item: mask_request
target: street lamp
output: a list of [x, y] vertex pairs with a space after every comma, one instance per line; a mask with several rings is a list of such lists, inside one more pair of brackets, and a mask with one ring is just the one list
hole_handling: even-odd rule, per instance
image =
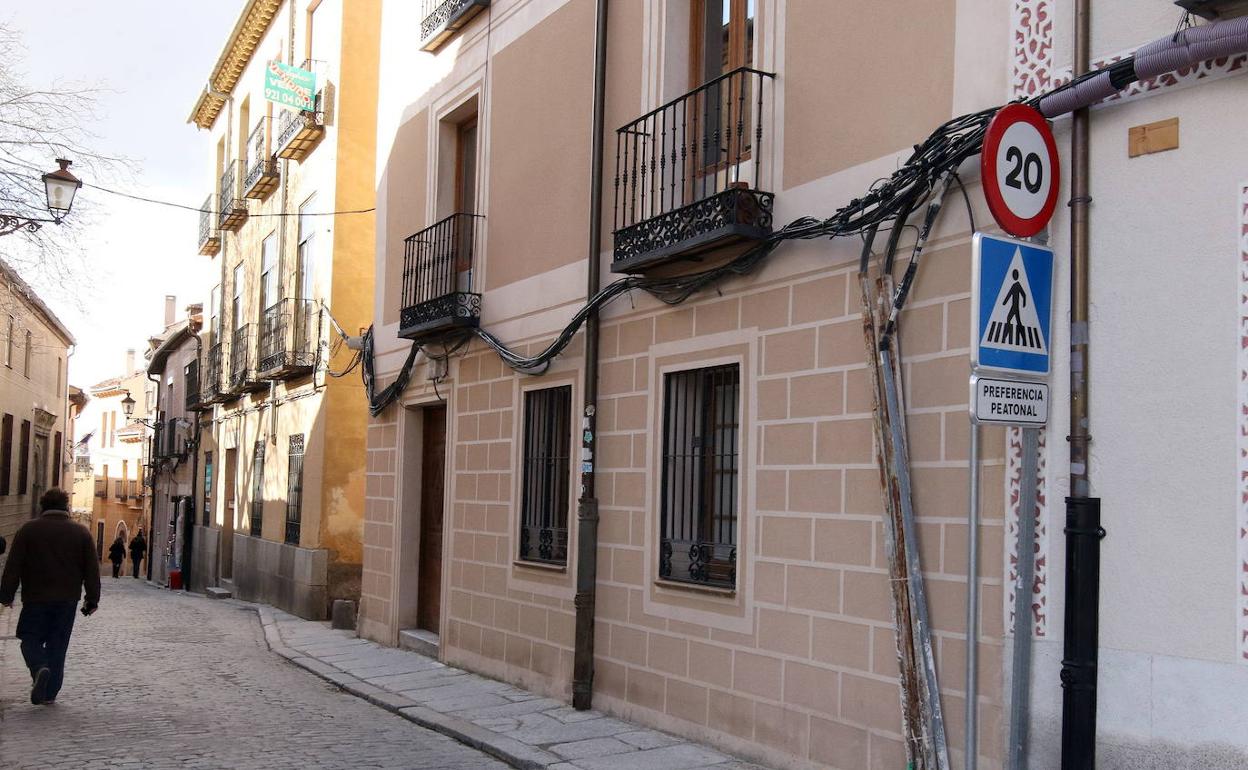
[[0, 236], [11, 234], [24, 229], [32, 233], [41, 229], [41, 223], [51, 222], [58, 225], [69, 212], [78, 189], [83, 183], [67, 169], [73, 163], [67, 159], [57, 158], [59, 168], [42, 175], [42, 180], [45, 184], [46, 204], [52, 219], [27, 218], [0, 213]]
[[126, 394], [121, 403], [124, 415], [128, 422], [138, 422], [149, 428], [155, 428], [156, 423], [142, 418], [132, 418], [134, 409], [137, 402], [133, 398], [127, 389]]

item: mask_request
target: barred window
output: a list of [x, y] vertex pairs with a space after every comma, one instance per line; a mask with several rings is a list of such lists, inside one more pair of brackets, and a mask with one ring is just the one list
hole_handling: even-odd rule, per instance
[[285, 535], [285, 543], [297, 546], [300, 542], [301, 528], [302, 491], [304, 462], [305, 434], [294, 434], [289, 437], [288, 482]]
[[571, 428], [570, 424], [571, 386], [527, 391], [525, 396], [523, 450], [522, 507], [519, 556], [521, 560], [563, 565], [567, 560]]
[[252, 497], [250, 507], [250, 536], [255, 537], [262, 537], [263, 509], [263, 485], [265, 450], [265, 442], [263, 440], [255, 442], [253, 465], [253, 482]]
[[663, 443], [661, 489], [660, 576], [665, 579], [733, 588], [736, 582], [736, 557], [739, 412], [739, 365], [731, 364], [667, 374], [664, 381]]
[[211, 519], [213, 480], [213, 451], [205, 451], [204, 456], [205, 470], [203, 492], [203, 499], [202, 522], [203, 526], [207, 527], [211, 525]]
[[64, 459], [63, 436], [61, 432], [57, 430], [54, 434], [52, 452], [52, 487], [61, 487], [61, 480], [62, 468]]

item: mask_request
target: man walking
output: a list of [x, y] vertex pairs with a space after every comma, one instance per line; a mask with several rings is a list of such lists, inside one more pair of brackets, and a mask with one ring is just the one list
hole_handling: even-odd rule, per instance
[[130, 542], [129, 547], [133, 569], [133, 577], [137, 579], [140, 573], [140, 566], [144, 558], [147, 551], [147, 543], [142, 529], [139, 529], [136, 535]]
[[11, 608], [20, 583], [23, 604], [17, 627], [23, 657], [32, 675], [31, 703], [36, 705], [53, 703], [63, 683], [65, 657], [73, 625], [76, 606], [85, 588], [82, 612], [87, 617], [96, 611], [100, 597], [99, 568], [91, 536], [87, 529], [69, 519], [67, 494], [59, 488], [50, 488], [40, 499], [41, 517], [23, 525], [15, 535], [0, 583], [0, 604]]

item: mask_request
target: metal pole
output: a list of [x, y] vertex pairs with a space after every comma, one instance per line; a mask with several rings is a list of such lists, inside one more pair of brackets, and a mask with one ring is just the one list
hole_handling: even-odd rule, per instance
[[1032, 590], [1034, 581], [1035, 529], [1035, 509], [1037, 497], [1038, 428], [1023, 428], [1022, 432], [1022, 470], [1018, 510], [1017, 567], [1014, 608], [1014, 644], [1012, 660], [1012, 687], [1010, 708], [1009, 767], [1015, 770], [1027, 770], [1027, 740], [1030, 697]]
[[966, 692], [965, 715], [966, 732], [965, 739], [965, 770], [975, 770], [977, 766], [977, 680], [979, 598], [977, 582], [979, 569], [978, 561], [979, 541], [979, 517], [980, 511], [979, 488], [980, 463], [979, 458], [979, 425], [972, 421], [970, 425], [969, 467], [968, 546], [967, 579], [967, 609]]
[[[572, 704], [576, 710], [588, 710], [592, 706], [598, 529], [599, 520], [594, 471], [594, 451], [596, 435], [596, 403], [598, 392], [599, 326], [598, 313], [594, 309], [586, 320], [586, 350], [584, 366], [584, 403], [582, 419], [582, 461], [577, 516], [577, 558]], [[591, 147], [591, 176], [589, 238], [587, 261], [587, 298], [593, 298], [600, 288], [603, 133], [605, 109], [605, 91], [608, 0], [598, 0], [596, 15], [594, 89]]]
[[[1087, 536], [1087, 531], [1099, 531], [1099, 499], [1092, 497], [1088, 468], [1090, 452], [1089, 373], [1089, 205], [1089, 110], [1085, 108], [1075, 111], [1072, 118], [1071, 161], [1071, 259], [1069, 478], [1070, 496], [1066, 501], [1067, 567], [1066, 574], [1064, 642], [1061, 678], [1063, 689], [1062, 770], [1089, 770], [1095, 767], [1096, 701], [1099, 581], [1099, 536]], [[1091, 0], [1075, 0], [1074, 76], [1088, 72], [1090, 61], [1090, 24]]]

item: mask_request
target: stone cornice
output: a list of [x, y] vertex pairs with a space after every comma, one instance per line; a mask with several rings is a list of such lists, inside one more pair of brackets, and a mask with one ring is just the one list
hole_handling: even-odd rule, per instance
[[248, 0], [213, 69], [193, 109], [187, 121], [204, 130], [211, 127], [224, 104], [223, 95], [231, 94], [277, 12], [283, 0]]

